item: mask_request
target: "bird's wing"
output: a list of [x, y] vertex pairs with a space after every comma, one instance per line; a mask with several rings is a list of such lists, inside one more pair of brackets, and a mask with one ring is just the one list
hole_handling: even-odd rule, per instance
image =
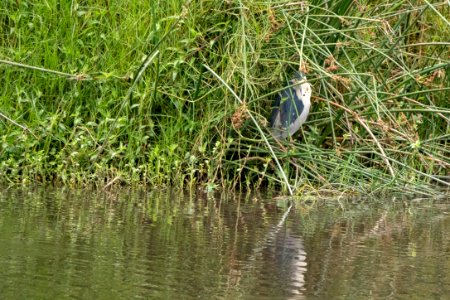
[[291, 88], [284, 89], [282, 97], [286, 99], [285, 101], [281, 103], [281, 119], [283, 123], [282, 126], [286, 128], [290, 127], [297, 119], [300, 115], [304, 108], [303, 102], [299, 99], [295, 90], [292, 86]]
[[281, 98], [278, 94], [274, 101], [272, 107], [272, 111], [270, 124], [272, 128], [278, 127], [281, 125], [280, 122], [280, 102]]

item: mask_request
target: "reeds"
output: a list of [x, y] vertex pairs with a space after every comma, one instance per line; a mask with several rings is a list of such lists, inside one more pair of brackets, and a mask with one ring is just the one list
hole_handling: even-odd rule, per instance
[[[143, 183], [156, 185], [171, 184], [205, 184], [208, 189], [241, 186], [256, 188], [260, 186], [283, 187], [292, 195], [307, 190], [328, 190], [369, 192], [390, 189], [429, 193], [437, 186], [449, 187], [450, 151], [450, 80], [449, 6], [444, 2], [343, 1], [199, 1], [114, 1], [102, 6], [91, 0], [84, 7], [74, 2], [64, 4], [3, 1], [0, 5], [0, 74], [2, 90], [0, 96], [0, 175], [9, 182], [53, 181], [71, 184]], [[306, 72], [313, 87], [313, 108], [308, 121], [293, 139], [281, 142], [273, 140], [267, 129], [271, 101], [293, 72], [299, 69]]]

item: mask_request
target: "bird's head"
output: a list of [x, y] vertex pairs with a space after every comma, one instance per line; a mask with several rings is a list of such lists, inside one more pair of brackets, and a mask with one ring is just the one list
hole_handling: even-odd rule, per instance
[[294, 74], [292, 81], [306, 81], [306, 74], [302, 72], [299, 71], [295, 71]]
[[297, 90], [299, 90], [300, 94], [304, 100], [307, 96], [308, 100], [311, 96], [312, 91], [311, 86], [307, 81], [306, 75], [302, 72], [296, 71], [294, 77], [290, 82], [294, 87]]

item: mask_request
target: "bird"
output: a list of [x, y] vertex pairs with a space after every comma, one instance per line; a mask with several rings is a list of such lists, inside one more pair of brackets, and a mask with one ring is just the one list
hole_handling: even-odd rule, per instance
[[310, 99], [311, 99], [312, 90], [311, 86], [307, 81], [306, 75], [301, 72], [295, 72], [294, 78], [290, 80], [288, 86], [281, 90], [273, 103], [272, 107], [271, 122], [270, 121], [272, 135], [277, 139], [284, 139], [291, 136], [298, 131], [301, 126], [306, 120], [309, 114], [311, 103]]

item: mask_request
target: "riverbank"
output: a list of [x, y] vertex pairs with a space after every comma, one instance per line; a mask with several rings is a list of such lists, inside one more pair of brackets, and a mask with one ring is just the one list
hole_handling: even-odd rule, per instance
[[[104, 186], [121, 184], [180, 185], [205, 185], [208, 190], [241, 186], [253, 189], [268, 186], [294, 194], [310, 189], [367, 192], [386, 189], [429, 192], [436, 186], [449, 186], [450, 154], [450, 46], [450, 14], [446, 3], [416, 5], [383, 1], [367, 1], [367, 5], [341, 0], [327, 7], [295, 2], [211, 1], [181, 5], [176, 1], [111, 1], [103, 6], [92, 2], [86, 7], [75, 2], [38, 4], [6, 1], [0, 5], [0, 80], [2, 88], [0, 95], [0, 176], [10, 184], [40, 182], [73, 185], [95, 185]], [[293, 72], [299, 69], [306, 72], [313, 87], [312, 113], [300, 132], [290, 140], [276, 142], [268, 132], [271, 102]]]

